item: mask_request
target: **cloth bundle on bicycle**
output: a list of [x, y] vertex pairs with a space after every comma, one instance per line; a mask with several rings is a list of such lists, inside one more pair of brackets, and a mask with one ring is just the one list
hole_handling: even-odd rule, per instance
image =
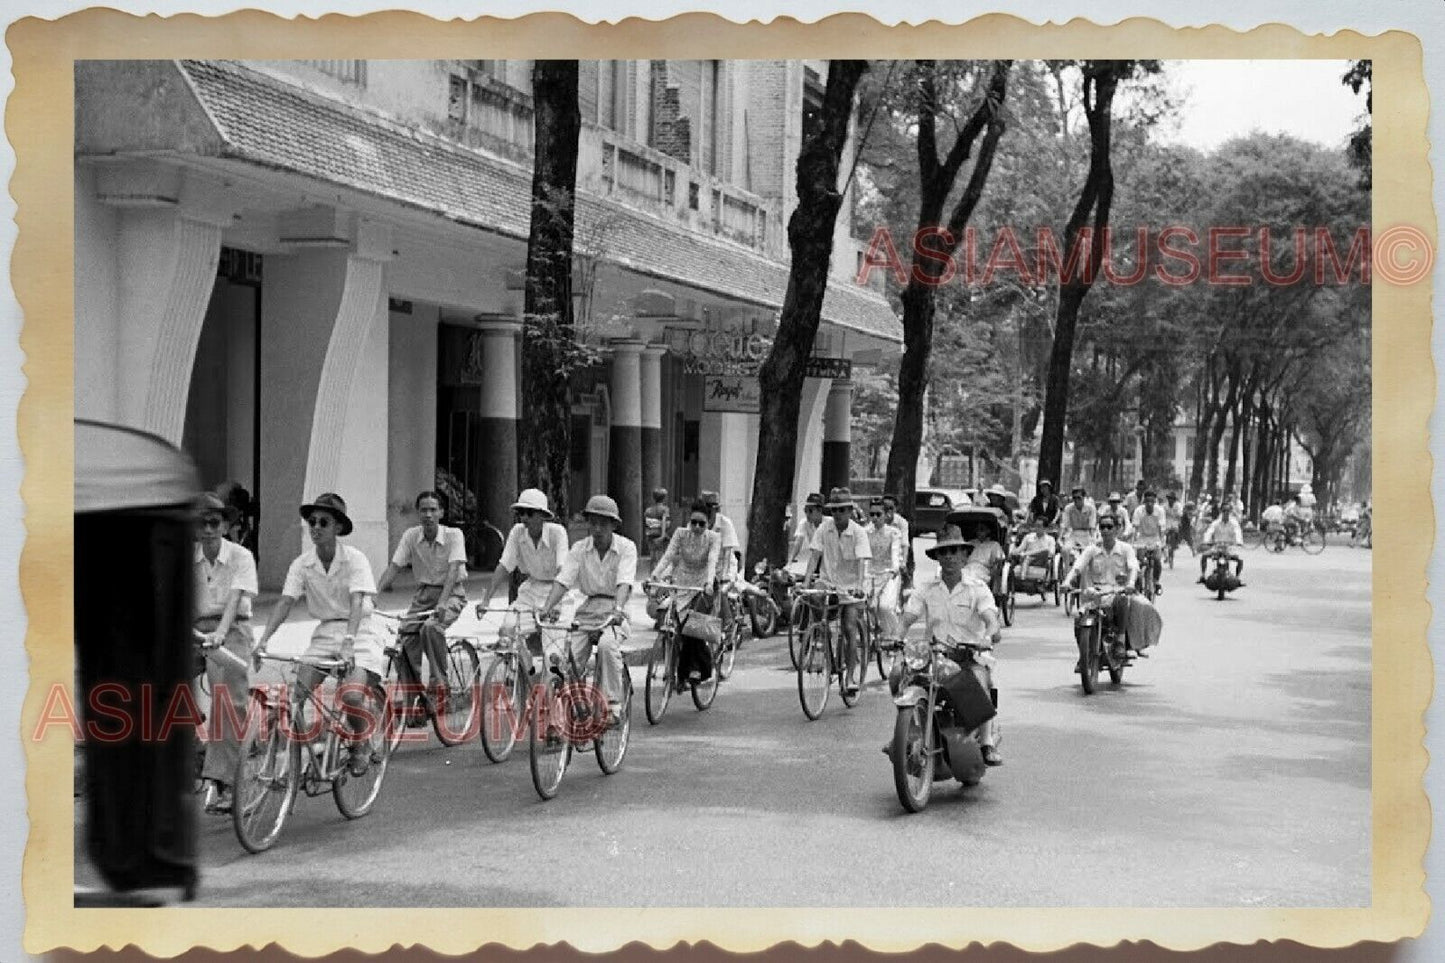
[[680, 634], [689, 638], [696, 639], [709, 645], [716, 645], [721, 642], [722, 634], [722, 625], [720, 617], [695, 610], [689, 610], [682, 618], [679, 628]]

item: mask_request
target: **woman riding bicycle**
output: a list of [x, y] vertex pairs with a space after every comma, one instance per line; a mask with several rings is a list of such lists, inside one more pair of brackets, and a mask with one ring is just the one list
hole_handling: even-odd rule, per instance
[[[653, 572], [653, 579], [696, 588], [689, 598], [676, 600], [680, 618], [687, 611], [711, 615], [714, 607], [714, 594], [721, 549], [721, 535], [709, 529], [708, 504], [699, 498], [690, 507], [688, 525], [677, 527]], [[713, 669], [708, 646], [698, 639], [681, 635], [680, 661], [683, 677], [692, 682], [700, 682], [710, 677]]]
[[[363, 708], [369, 692], [380, 696], [380, 680], [385, 670], [382, 645], [370, 622], [376, 586], [370, 564], [361, 550], [337, 541], [354, 529], [342, 497], [327, 492], [299, 509], [306, 522], [313, 546], [290, 564], [280, 599], [270, 616], [255, 653], [257, 660], [264, 654], [268, 641], [287, 617], [296, 600], [305, 597], [309, 616], [319, 620], [303, 659], [338, 659], [349, 664], [337, 690], [344, 704], [354, 711], [342, 711], [351, 730], [349, 769], [357, 777], [365, 774], [373, 758], [366, 741], [377, 723]], [[309, 692], [324, 680], [323, 672], [302, 663], [296, 673], [297, 692], [291, 694], [295, 724], [301, 725], [301, 710]]]

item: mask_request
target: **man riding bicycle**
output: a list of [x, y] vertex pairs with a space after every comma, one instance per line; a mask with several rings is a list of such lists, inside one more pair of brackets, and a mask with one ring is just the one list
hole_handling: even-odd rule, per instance
[[737, 554], [740, 550], [740, 542], [733, 522], [720, 511], [720, 497], [716, 491], [703, 491], [699, 497], [708, 507], [711, 530], [717, 532], [721, 541], [721, 549], [717, 578], [719, 586], [718, 601], [718, 611], [724, 632], [729, 632], [736, 614], [727, 590], [740, 575]]
[[1097, 526], [1097, 513], [1094, 507], [1085, 502], [1086, 490], [1081, 487], [1074, 487], [1071, 492], [1071, 503], [1064, 508], [1061, 514], [1061, 533], [1066, 561], [1070, 565], [1085, 548], [1094, 543]]
[[[421, 667], [423, 650], [431, 667], [431, 677], [438, 711], [448, 703], [447, 673], [448, 659], [445, 632], [465, 607], [466, 550], [462, 530], [439, 524], [443, 514], [440, 494], [425, 490], [413, 500], [422, 525], [408, 528], [403, 534], [391, 560], [377, 584], [377, 593], [386, 592], [401, 571], [410, 567], [417, 584], [400, 632], [402, 658], [397, 662], [398, 678], [404, 692], [421, 693]], [[430, 615], [420, 624], [407, 618], [414, 614], [429, 611]], [[419, 726], [425, 720], [414, 716], [408, 721]]]
[[894, 495], [886, 494], [882, 496], [883, 517], [884, 523], [897, 529], [900, 533], [900, 537], [904, 550], [904, 556], [905, 562], [903, 576], [903, 585], [911, 585], [914, 568], [914, 560], [909, 522], [907, 518], [897, 512], [897, 500]]
[[786, 567], [796, 575], [801, 575], [805, 572], [814, 536], [823, 521], [825, 497], [820, 493], [814, 493], [807, 496], [804, 506], [804, 518], [798, 525], [791, 542]]
[[259, 591], [254, 556], [240, 544], [221, 537], [233, 510], [215, 493], [202, 494], [199, 506], [200, 531], [194, 555], [195, 597], [195, 630], [205, 634], [209, 643], [218, 643], [242, 661], [242, 666], [211, 658], [205, 659], [205, 671], [211, 686], [213, 724], [205, 748], [202, 777], [206, 781], [205, 810], [212, 813], [229, 812], [232, 804], [230, 783], [237, 768], [240, 734], [224, 720], [243, 720], [251, 679], [243, 663], [250, 657], [253, 642], [250, 623], [252, 601]]
[[871, 523], [868, 532], [871, 555], [871, 585], [877, 588], [875, 608], [881, 635], [887, 638], [898, 637], [898, 611], [902, 572], [906, 563], [901, 531], [886, 522], [882, 498], [876, 498], [871, 501], [869, 514]]
[[1144, 502], [1134, 511], [1132, 522], [1134, 533], [1132, 544], [1137, 553], [1149, 561], [1156, 594], [1163, 594], [1159, 580], [1162, 570], [1161, 552], [1163, 547], [1166, 522], [1165, 512], [1157, 503], [1157, 493], [1152, 489], [1147, 489], [1144, 494]]
[[556, 621], [556, 605], [574, 587], [586, 597], [574, 614], [577, 621], [586, 627], [578, 640], [569, 640], [573, 657], [580, 664], [585, 664], [589, 646], [596, 642], [601, 682], [609, 712], [609, 724], [619, 724], [623, 690], [622, 675], [625, 670], [618, 636], [602, 631], [615, 624], [624, 635], [628, 625], [626, 609], [637, 567], [637, 550], [634, 543], [616, 531], [622, 523], [617, 503], [609, 496], [598, 494], [588, 500], [582, 514], [591, 533], [570, 548], [543, 608], [543, 620]]
[[[272, 611], [254, 654], [258, 664], [272, 635], [286, 619], [297, 599], [305, 597], [309, 615], [318, 621], [303, 659], [336, 660], [347, 663], [337, 691], [348, 710], [343, 712], [350, 730], [348, 744], [350, 774], [359, 777], [366, 773], [377, 750], [367, 751], [368, 727], [376, 727], [376, 718], [364, 708], [368, 691], [374, 695], [378, 706], [385, 703], [379, 684], [385, 670], [382, 644], [371, 623], [376, 583], [364, 552], [338, 541], [354, 530], [343, 499], [335, 493], [326, 493], [299, 508], [309, 530], [313, 547], [290, 563], [280, 600]], [[303, 708], [311, 690], [323, 681], [323, 672], [303, 663], [296, 671], [297, 692], [292, 694], [293, 721], [299, 726]]]
[[1125, 541], [1130, 541], [1131, 533], [1131, 525], [1129, 512], [1123, 507], [1121, 495], [1117, 492], [1111, 492], [1108, 497], [1107, 504], [1098, 510], [1097, 515], [1100, 524], [1107, 517], [1111, 517], [1115, 520], [1117, 527], [1117, 537]]
[[[526, 576], [517, 591], [516, 604], [537, 613], [543, 610], [568, 553], [568, 537], [566, 529], [554, 520], [546, 494], [537, 489], [526, 489], [519, 494], [518, 499], [511, 507], [519, 521], [509, 530], [501, 556], [483, 601], [487, 606], [515, 571]], [[533, 632], [531, 650], [533, 657], [541, 657], [540, 636]]]
[[[856, 662], [866, 654], [860, 652], [860, 625], [861, 611], [870, 573], [871, 548], [867, 531], [853, 519], [855, 505], [849, 489], [835, 487], [830, 492], [825, 508], [832, 518], [832, 524], [824, 523], [815, 534], [805, 579], [810, 584], [815, 574], [821, 571], [822, 577], [834, 587], [861, 597], [856, 599], [840, 598], [840, 627], [845, 640], [846, 679], [856, 680]], [[846, 694], [851, 698], [859, 689], [851, 680]]]

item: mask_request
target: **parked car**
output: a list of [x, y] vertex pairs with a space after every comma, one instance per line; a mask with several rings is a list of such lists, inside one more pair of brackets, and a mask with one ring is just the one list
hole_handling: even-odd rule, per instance
[[912, 535], [937, 534], [943, 524], [945, 518], [951, 511], [973, 505], [974, 489], [921, 488], [916, 490], [915, 502], [910, 531]]

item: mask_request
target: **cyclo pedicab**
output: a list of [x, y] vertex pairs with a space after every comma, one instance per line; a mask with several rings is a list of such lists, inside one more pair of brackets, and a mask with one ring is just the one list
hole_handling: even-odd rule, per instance
[[[1014, 618], [1014, 594], [1013, 571], [1008, 559], [1011, 544], [1009, 519], [1003, 510], [991, 507], [965, 507], [948, 513], [944, 521], [944, 526], [955, 525], [968, 538], [977, 539], [982, 531], [997, 543], [1000, 549], [1000, 558], [991, 565], [990, 587], [1005, 626], [1012, 626]], [[974, 548], [975, 557], [979, 551]]]
[[1037, 553], [1025, 554], [1022, 550], [1022, 536], [1012, 548], [1010, 554], [1011, 579], [1010, 584], [1009, 614], [1011, 619], [1017, 593], [1037, 594], [1044, 603], [1051, 592], [1055, 606], [1061, 605], [1061, 583], [1064, 572], [1062, 565], [1062, 553], [1058, 526], [1041, 526], [1035, 529], [1023, 526], [1026, 535], [1028, 531], [1037, 531], [1054, 538], [1053, 550], [1042, 564], [1033, 558]]

